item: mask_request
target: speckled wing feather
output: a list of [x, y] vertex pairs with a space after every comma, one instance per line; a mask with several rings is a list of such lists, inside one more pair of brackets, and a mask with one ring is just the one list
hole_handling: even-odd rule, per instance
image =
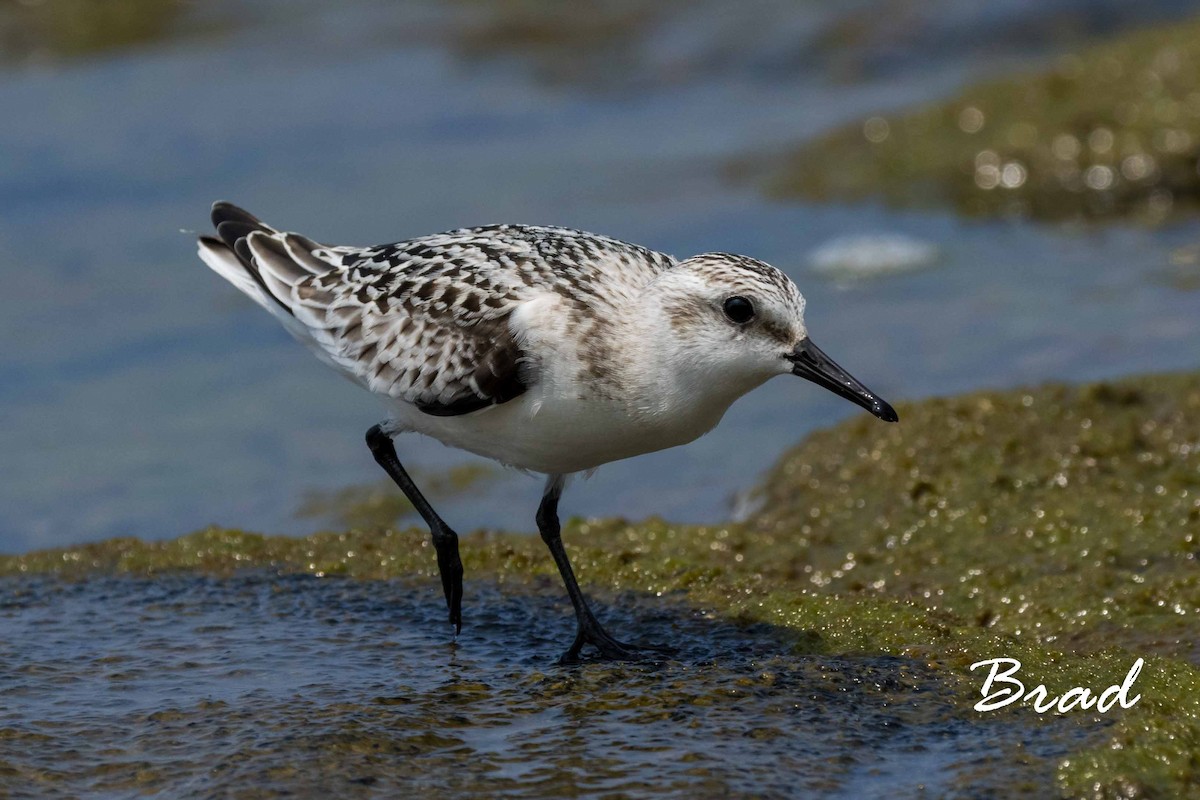
[[518, 397], [536, 380], [537, 366], [521, 349], [508, 325], [511, 314], [522, 303], [546, 291], [554, 291], [575, 308], [595, 309], [641, 287], [675, 262], [669, 256], [615, 240], [566, 229], [511, 225], [465, 229], [365, 249], [322, 245], [297, 234], [278, 232], [228, 203], [214, 206], [214, 222], [222, 239], [271, 298], [306, 329], [319, 353], [372, 391], [412, 403], [424, 412], [437, 415], [463, 414]]

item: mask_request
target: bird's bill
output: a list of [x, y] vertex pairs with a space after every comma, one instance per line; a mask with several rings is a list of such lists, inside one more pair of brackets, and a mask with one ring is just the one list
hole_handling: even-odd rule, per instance
[[792, 373], [815, 383], [852, 402], [863, 407], [882, 420], [889, 422], [898, 422], [898, 416], [894, 409], [847, 372], [806, 337], [787, 358], [793, 365]]

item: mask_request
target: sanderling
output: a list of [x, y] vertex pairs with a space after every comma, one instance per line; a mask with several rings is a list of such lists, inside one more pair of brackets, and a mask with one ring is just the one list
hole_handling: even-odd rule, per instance
[[562, 576], [577, 618], [578, 633], [561, 660], [576, 661], [587, 644], [606, 658], [632, 657], [637, 648], [614, 639], [600, 625], [579, 589], [561, 539], [557, 508], [566, 477], [610, 462], [690, 442], [713, 428], [736, 399], [777, 374], [802, 376], [858, 404], [885, 421], [897, 421], [894, 410], [814, 346], [804, 324], [804, 298], [786, 274], [751, 257], [709, 252], [683, 260], [610, 238], [563, 228], [507, 224], [465, 229], [372, 247], [331, 246], [272, 228], [236, 206], [219, 201], [211, 214], [219, 238], [200, 237], [199, 253], [204, 262], [267, 310], [322, 360], [389, 402], [388, 419], [368, 429], [366, 439], [373, 456], [411, 501], [430, 528], [451, 624], [461, 631], [462, 568], [456, 534], [425, 499], [399, 461], [392, 437], [415, 431], [507, 465], [548, 476], [535, 522]]

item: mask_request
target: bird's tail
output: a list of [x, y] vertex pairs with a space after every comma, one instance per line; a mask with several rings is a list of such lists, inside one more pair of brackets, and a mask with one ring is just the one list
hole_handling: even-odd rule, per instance
[[226, 202], [216, 202], [212, 209], [212, 221], [218, 236], [199, 236], [198, 254], [207, 265], [260, 305], [273, 314], [278, 315], [280, 311], [291, 312], [268, 288], [249, 249], [247, 238], [252, 232], [261, 231], [269, 235], [278, 233], [243, 209]]
[[200, 257], [207, 265], [267, 310], [288, 324], [295, 315], [294, 309], [298, 299], [294, 291], [295, 285], [303, 279], [330, 271], [334, 265], [314, 255], [314, 251], [323, 250], [323, 246], [297, 234], [281, 232], [267, 225], [248, 212], [230, 203], [221, 201], [212, 206], [212, 221], [218, 236], [200, 236], [198, 250]]

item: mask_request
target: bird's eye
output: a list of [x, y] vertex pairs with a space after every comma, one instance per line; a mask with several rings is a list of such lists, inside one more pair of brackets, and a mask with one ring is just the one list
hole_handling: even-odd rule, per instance
[[755, 310], [751, 301], [745, 297], [741, 296], [734, 296], [725, 300], [723, 304], [723, 310], [728, 319], [733, 322], [739, 324], [745, 324], [752, 320], [755, 314]]

